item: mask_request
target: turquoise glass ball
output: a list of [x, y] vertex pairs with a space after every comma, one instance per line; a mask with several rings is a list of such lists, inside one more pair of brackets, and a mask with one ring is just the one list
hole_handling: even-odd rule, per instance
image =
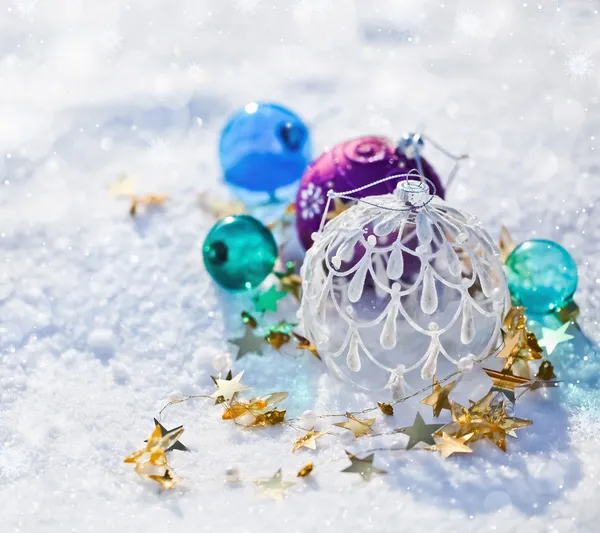
[[561, 245], [549, 240], [529, 240], [520, 244], [514, 249], [506, 260], [505, 267], [509, 290], [514, 301], [519, 305], [526, 307], [528, 312], [535, 314], [544, 314], [554, 312], [562, 307], [570, 301], [577, 287], [578, 277], [576, 264], [568, 252]]
[[209, 232], [203, 244], [203, 258], [207, 270], [215, 282], [229, 292], [241, 292], [251, 290], [259, 286], [273, 270], [278, 254], [278, 247], [271, 231], [255, 218], [247, 215], [237, 215], [227, 217], [217, 222]]
[[224, 175], [224, 179], [228, 184], [247, 191], [267, 193], [273, 197], [276, 190], [299, 180], [313, 157], [308, 127], [296, 113], [280, 105], [264, 102], [251, 102], [235, 113], [229, 120], [222, 131], [219, 144], [219, 156]]

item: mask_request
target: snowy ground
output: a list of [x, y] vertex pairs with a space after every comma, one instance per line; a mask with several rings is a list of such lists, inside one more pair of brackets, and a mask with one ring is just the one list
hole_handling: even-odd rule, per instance
[[[216, 158], [217, 136], [229, 112], [254, 99], [280, 101], [316, 123], [313, 131], [317, 152], [351, 136], [373, 133], [397, 136], [420, 125], [452, 152], [469, 152], [473, 160], [449, 195], [450, 202], [480, 216], [493, 235], [504, 222], [518, 241], [534, 236], [557, 239], [571, 251], [579, 266], [581, 326], [589, 341], [563, 345], [555, 360], [571, 361], [570, 372], [594, 382], [600, 369], [592, 344], [600, 341], [599, 163], [600, 1], [506, 1], [308, 0], [130, 0], [4, 0], [0, 5], [0, 532], [274, 531], [586, 532], [598, 532], [600, 404], [590, 392], [523, 400], [518, 415], [536, 421], [506, 453], [481, 445], [473, 456], [444, 461], [427, 452], [379, 454], [377, 464], [391, 473], [366, 484], [359, 477], [336, 473], [348, 463], [335, 462], [352, 443], [348, 438], [321, 438], [319, 453], [288, 453], [296, 433], [289, 427], [246, 433], [220, 420], [219, 410], [202, 401], [174, 407], [164, 420], [167, 426], [186, 425], [183, 441], [193, 452], [172, 455], [173, 468], [186, 479], [180, 488], [162, 495], [121, 461], [152, 431], [152, 419], [171, 391], [210, 392], [213, 356], [231, 349], [226, 341], [241, 331], [236, 319], [243, 305], [214, 288], [202, 264], [200, 246], [213, 219], [195, 205], [195, 194], [206, 189], [225, 195]], [[248, 357], [236, 365], [256, 391], [287, 390], [291, 395], [285, 406], [293, 416], [307, 409], [330, 412], [365, 406], [370, 401], [324, 374], [315, 359], [285, 360], [271, 350], [262, 358]], [[260, 497], [252, 483], [233, 488], [223, 484], [224, 469], [235, 464], [246, 478], [270, 476], [280, 467], [289, 478], [312, 457], [319, 466], [313, 478], [292, 488], [282, 505]], [[131, 221], [126, 203], [110, 197], [109, 186], [123, 174], [138, 176], [141, 191], [167, 192], [172, 198], [162, 211]], [[392, 427], [409, 422], [415, 414], [410, 409], [399, 413]]]

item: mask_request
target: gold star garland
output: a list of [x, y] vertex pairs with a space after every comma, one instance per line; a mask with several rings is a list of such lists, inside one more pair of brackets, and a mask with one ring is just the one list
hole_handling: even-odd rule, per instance
[[[425, 449], [439, 452], [444, 459], [456, 454], [470, 454], [474, 443], [485, 439], [506, 452], [507, 436], [515, 437], [515, 431], [531, 425], [531, 421], [508, 416], [506, 399], [514, 403], [526, 392], [558, 385], [552, 363], [542, 360], [534, 379], [530, 378], [531, 364], [542, 358], [543, 346], [550, 355], [556, 345], [572, 338], [565, 331], [579, 312], [574, 303], [558, 313], [565, 325], [556, 331], [546, 330], [541, 344], [527, 328], [523, 307], [513, 307], [508, 313], [503, 326], [503, 345], [494, 355], [505, 360], [502, 371], [484, 369], [494, 384], [489, 392], [467, 408], [449, 399], [457, 381], [443, 385], [461, 374], [457, 371], [439, 381], [434, 377], [433, 384], [391, 403], [377, 402], [377, 405], [359, 411], [340, 414], [319, 414], [316, 419], [343, 418], [347, 420], [331, 425], [352, 431], [354, 438], [384, 436], [390, 433], [374, 433], [371, 426], [378, 420], [358, 417], [379, 410], [384, 417], [394, 416], [394, 406], [424, 393], [431, 393], [420, 402], [432, 407], [434, 417], [438, 417], [444, 409], [451, 411], [452, 421], [446, 424], [427, 424], [418, 412], [412, 426], [396, 429], [392, 433], [405, 433], [409, 438], [407, 450], [422, 442], [429, 445]], [[169, 401], [159, 412], [159, 419], [144, 448], [128, 456], [124, 462], [134, 464], [136, 473], [158, 483], [164, 489], [174, 488], [180, 479], [169, 466], [166, 455], [170, 450], [188, 450], [178, 440], [183, 432], [183, 425], [167, 431], [159, 422], [161, 414], [172, 405], [199, 398], [214, 400], [224, 408], [222, 419], [232, 421], [243, 428], [260, 427], [284, 424], [296, 430], [303, 430], [296, 424], [301, 418], [285, 420], [286, 411], [275, 408], [288, 397], [287, 392], [275, 392], [261, 397], [244, 400], [238, 396], [251, 388], [242, 384], [243, 370], [234, 377], [230, 371], [225, 377], [212, 377], [217, 389], [211, 394], [188, 395]], [[241, 318], [253, 346], [262, 339], [278, 349], [295, 337], [298, 350], [306, 350], [321, 359], [314, 345], [306, 338], [292, 330], [295, 324], [283, 321], [269, 328], [262, 338], [250, 332], [260, 326], [254, 315], [244, 311]], [[289, 293], [299, 300], [302, 280], [295, 272], [294, 263], [288, 262], [284, 271], [274, 273], [279, 281], [280, 291], [274, 286], [254, 298], [256, 309], [260, 314], [277, 310], [277, 301]], [[126, 178], [112, 188], [112, 195], [131, 198], [130, 215], [135, 216], [139, 205], [161, 205], [168, 199], [166, 194], [136, 195], [134, 179]], [[367, 482], [376, 474], [388, 473], [373, 466], [374, 453], [381, 450], [392, 451], [398, 447], [386, 447], [362, 451], [363, 459], [346, 451], [351, 465], [340, 472], [357, 473]], [[296, 484], [285, 480], [280, 468], [270, 479], [250, 480], [265, 494], [281, 501], [287, 489]], [[315, 431], [314, 427], [293, 442], [291, 453], [303, 448], [316, 451], [316, 440], [325, 435], [341, 435], [346, 432]], [[507, 230], [503, 226], [500, 246], [503, 257], [507, 257], [515, 245]], [[309, 477], [314, 469], [314, 462], [308, 462], [296, 473], [297, 478]], [[220, 211], [203, 198], [199, 198], [202, 207], [216, 213]], [[337, 202], [331, 215], [335, 216], [349, 206]], [[242, 349], [249, 340], [243, 337], [232, 341]], [[239, 212], [240, 206], [225, 205], [227, 211]], [[514, 393], [515, 388], [523, 388], [517, 397]], [[284, 217], [291, 216], [289, 208]]]
[[[473, 453], [473, 445], [480, 441], [488, 441], [503, 451], [507, 451], [507, 437], [515, 437], [515, 432], [532, 424], [529, 420], [509, 416], [507, 402], [517, 387], [523, 391], [510, 402], [516, 402], [525, 392], [558, 385], [552, 364], [548, 361], [542, 360], [533, 379], [529, 378], [532, 362], [537, 361], [540, 349], [534, 335], [526, 329], [526, 319], [523, 308], [510, 309], [503, 326], [504, 345], [487, 357], [495, 356], [505, 360], [503, 371], [485, 370], [492, 382], [491, 389], [485, 396], [465, 407], [449, 398], [458, 381], [452, 381], [459, 373], [452, 374], [439, 381], [435, 377], [432, 384], [410, 395], [390, 403], [379, 402], [374, 406], [358, 411], [333, 414], [318, 414], [316, 419], [341, 418], [346, 419], [330, 425], [350, 431], [355, 439], [402, 433], [408, 437], [407, 451], [420, 442], [427, 445], [424, 449], [439, 452], [444, 459], [454, 455]], [[292, 453], [304, 448], [316, 451], [318, 439], [326, 435], [341, 436], [345, 431], [335, 433], [328, 430], [302, 429], [298, 424], [302, 418], [285, 419], [286, 411], [277, 409], [278, 404], [287, 399], [287, 392], [276, 392], [260, 397], [246, 400], [239, 397], [251, 388], [242, 383], [243, 371], [234, 376], [230, 370], [224, 378], [213, 377], [216, 389], [212, 394], [187, 396], [171, 401], [161, 409], [159, 416], [168, 406], [195, 398], [213, 399], [224, 408], [222, 418], [244, 428], [253, 428], [282, 424], [304, 433], [293, 442]], [[166, 446], [174, 445], [184, 429], [180, 426], [166, 433], [174, 435], [174, 440], [157, 444], [159, 438], [165, 438], [165, 431], [157, 420], [157, 426], [145, 449], [130, 455], [125, 461], [136, 464], [136, 472], [159, 483], [163, 489], [174, 488], [179, 479], [166, 462]], [[412, 426], [401, 428], [385, 433], [375, 433], [372, 428], [378, 418], [364, 418], [366, 414], [379, 411], [383, 417], [394, 416], [394, 406], [426, 392], [430, 394], [420, 402], [432, 407], [434, 417], [444, 409], [450, 410], [452, 419], [448, 424], [428, 423], [418, 413]], [[371, 449], [361, 452], [361, 458], [346, 452], [351, 465], [340, 472], [356, 472], [367, 482], [375, 475], [387, 473], [373, 466], [374, 453], [381, 450], [394, 451], [397, 447]], [[274, 476], [265, 480], [250, 480], [265, 494], [281, 501], [285, 492], [294, 483], [285, 481], [280, 469]], [[270, 329], [274, 331], [289, 331], [299, 340], [304, 338], [292, 332], [293, 324], [281, 321]], [[313, 472], [314, 464], [310, 461], [297, 472], [297, 478], [307, 477]]]

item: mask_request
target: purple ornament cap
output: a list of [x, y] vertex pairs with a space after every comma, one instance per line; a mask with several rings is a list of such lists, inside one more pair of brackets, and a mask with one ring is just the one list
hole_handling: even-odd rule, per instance
[[[307, 249], [313, 245], [312, 234], [318, 231], [327, 200], [327, 191], [341, 192], [358, 188], [392, 175], [418, 170], [417, 159], [411, 159], [397, 150], [395, 144], [387, 138], [376, 136], [366, 136], [341, 143], [322, 155], [311, 164], [302, 177], [296, 200], [296, 224], [300, 242]], [[390, 180], [352, 194], [356, 197], [363, 197], [387, 194], [395, 191], [397, 180]], [[421, 156], [422, 169], [425, 175], [435, 186], [437, 195], [444, 198], [444, 190], [438, 175], [428, 162]], [[329, 210], [334, 211], [335, 205], [331, 202]]]

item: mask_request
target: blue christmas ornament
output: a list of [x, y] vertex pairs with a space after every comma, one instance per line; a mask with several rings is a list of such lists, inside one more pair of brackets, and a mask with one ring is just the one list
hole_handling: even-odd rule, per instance
[[247, 215], [233, 215], [225, 218], [216, 223], [207, 235], [203, 245], [203, 258], [207, 270], [215, 282], [225, 289], [231, 292], [241, 292], [251, 290], [259, 286], [272, 271], [278, 256], [278, 248], [271, 231], [255, 218]]
[[222, 132], [219, 145], [219, 154], [225, 181], [234, 186], [251, 192], [267, 192], [273, 199], [276, 190], [300, 179], [312, 157], [312, 149], [307, 126], [298, 115], [283, 107], [272, 103], [262, 103], [252, 102], [234, 114], [229, 120]]
[[526, 307], [528, 313], [535, 314], [544, 314], [554, 312], [569, 303], [577, 287], [578, 276], [576, 264], [568, 252], [557, 243], [547, 240], [530, 240], [522, 243], [513, 250], [507, 259], [505, 265], [508, 284], [511, 295], [517, 304]]

